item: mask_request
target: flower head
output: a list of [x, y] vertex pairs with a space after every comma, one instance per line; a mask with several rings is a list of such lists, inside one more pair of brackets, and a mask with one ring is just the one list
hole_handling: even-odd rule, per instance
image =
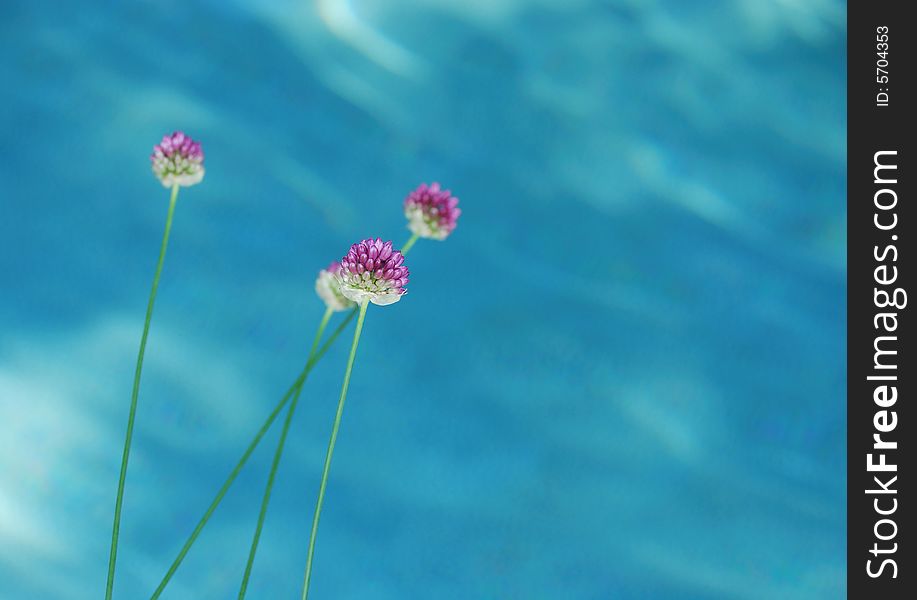
[[321, 270], [316, 280], [315, 287], [316, 293], [325, 303], [327, 307], [333, 311], [340, 311], [345, 310], [353, 306], [354, 302], [343, 295], [341, 288], [341, 281], [340, 277], [341, 267], [341, 263], [334, 261], [325, 269]]
[[199, 183], [204, 175], [203, 161], [204, 157], [200, 143], [193, 140], [180, 131], [176, 131], [170, 135], [165, 135], [160, 143], [154, 146], [151, 156], [152, 170], [164, 187], [171, 187], [176, 184], [185, 187]]
[[404, 259], [400, 251], [393, 249], [391, 241], [384, 242], [379, 238], [370, 238], [352, 245], [348, 253], [341, 259], [341, 269], [339, 273], [342, 294], [351, 301], [358, 303], [368, 300], [374, 304], [382, 306], [397, 302], [407, 291], [405, 287], [409, 278], [409, 270], [403, 265]]
[[432, 185], [422, 184], [408, 195], [404, 203], [404, 209], [410, 231], [420, 237], [440, 240], [444, 240], [455, 229], [461, 210], [457, 207], [458, 198], [452, 196], [450, 190], [441, 190], [440, 185], [434, 182]]

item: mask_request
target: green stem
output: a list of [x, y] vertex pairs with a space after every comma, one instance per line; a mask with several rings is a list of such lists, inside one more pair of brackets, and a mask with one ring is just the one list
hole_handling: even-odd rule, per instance
[[313, 562], [314, 551], [317, 531], [334, 449], [339, 429], [356, 353], [364, 322], [368, 302], [364, 300], [360, 305], [360, 310], [344, 378], [341, 392], [323, 468], [317, 502], [313, 519], [309, 542], [302, 594], [302, 600], [307, 600]]
[[177, 184], [172, 187], [166, 221], [159, 255], [150, 293], [134, 376], [125, 441], [120, 470], [114, 515], [108, 572], [105, 596], [106, 600], [111, 600], [113, 590], [120, 526], [123, 497], [136, 413], [144, 355], [160, 278], [163, 266], [170, 234], [179, 188]]
[[410, 237], [406, 243], [402, 246], [401, 251], [402, 256], [405, 256], [410, 250], [419, 238], [419, 235], [415, 233]]
[[287, 402], [301, 387], [310, 372], [357, 313], [355, 308], [340, 324], [316, 354], [311, 362], [307, 362], [306, 366], [293, 384], [274, 408], [222, 486], [175, 559], [152, 596], [150, 600], [156, 600], [162, 593], [217, 507], [252, 454]]
[[[260, 510], [238, 598], [242, 600], [245, 596], [262, 530], [269, 504], [276, 473], [279, 465], [290, 426], [302, 389], [301, 385], [293, 396], [283, 426], [274, 456], [264, 492]], [[333, 312], [331, 308], [327, 308], [320, 323], [307, 359], [307, 364], [311, 364], [326, 326]]]

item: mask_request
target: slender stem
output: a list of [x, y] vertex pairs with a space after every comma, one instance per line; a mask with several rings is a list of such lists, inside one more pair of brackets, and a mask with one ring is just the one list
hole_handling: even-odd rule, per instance
[[143, 362], [154, 306], [169, 239], [179, 188], [177, 184], [172, 186], [170, 199], [159, 256], [151, 288], [134, 376], [125, 441], [124, 445], [115, 506], [108, 572], [105, 596], [106, 600], [110, 600], [112, 596], [118, 545], [123, 497], [136, 413]]
[[227, 478], [204, 514], [185, 543], [153, 594], [150, 600], [156, 600], [162, 593], [208, 521], [259, 443], [290, 398], [300, 389], [311, 370], [319, 361], [357, 313], [355, 308], [339, 325], [303, 370], [275, 407], [249, 445], [244, 453]]
[[419, 235], [415, 233], [410, 237], [406, 243], [402, 246], [401, 251], [402, 256], [405, 256], [410, 250], [419, 238]]
[[[263, 496], [260, 510], [238, 598], [242, 600], [245, 596], [262, 530], [269, 504], [276, 473], [279, 465], [290, 426], [302, 389], [301, 385], [294, 394], [287, 413], [271, 466]], [[331, 308], [327, 308], [320, 323], [307, 359], [307, 364], [312, 362], [326, 326], [333, 312]]]
[[324, 463], [317, 502], [313, 519], [309, 542], [302, 595], [302, 600], [307, 600], [312, 568], [315, 544], [320, 516], [328, 479], [334, 449], [339, 429], [356, 353], [364, 322], [368, 302], [364, 300], [360, 305], [360, 310], [343, 382], [341, 393]]

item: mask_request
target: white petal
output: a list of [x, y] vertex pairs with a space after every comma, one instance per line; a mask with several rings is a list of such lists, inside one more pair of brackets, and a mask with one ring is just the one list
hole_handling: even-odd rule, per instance
[[373, 296], [370, 300], [373, 304], [380, 306], [384, 306], [392, 304], [399, 301], [403, 294], [395, 293], [387, 293], [385, 294], [377, 294]]

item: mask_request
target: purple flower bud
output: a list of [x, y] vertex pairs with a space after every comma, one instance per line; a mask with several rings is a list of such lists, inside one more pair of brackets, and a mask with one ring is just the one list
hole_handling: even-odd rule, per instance
[[450, 190], [441, 190], [440, 185], [435, 182], [429, 186], [422, 184], [408, 195], [404, 203], [405, 216], [408, 220], [408, 226], [412, 233], [420, 237], [439, 240], [443, 240], [455, 229], [461, 210], [457, 207], [458, 198], [452, 196]]
[[398, 301], [407, 291], [405, 287], [408, 281], [409, 273], [407, 267], [402, 267], [403, 257], [400, 251], [394, 250], [390, 241], [384, 242], [379, 238], [374, 239], [370, 238], [352, 245], [346, 256], [342, 257], [338, 276], [342, 295], [352, 302], [359, 303], [367, 300], [377, 305], [384, 306]]
[[164, 137], [160, 143], [154, 146], [151, 156], [152, 170], [164, 187], [171, 187], [176, 184], [185, 187], [199, 183], [204, 175], [203, 161], [204, 157], [200, 143], [193, 140], [182, 132], [178, 131]]
[[345, 297], [341, 290], [341, 280], [339, 276], [341, 269], [341, 264], [338, 262], [333, 262], [325, 269], [321, 270], [315, 284], [316, 293], [332, 311], [342, 311], [354, 306], [354, 302]]

